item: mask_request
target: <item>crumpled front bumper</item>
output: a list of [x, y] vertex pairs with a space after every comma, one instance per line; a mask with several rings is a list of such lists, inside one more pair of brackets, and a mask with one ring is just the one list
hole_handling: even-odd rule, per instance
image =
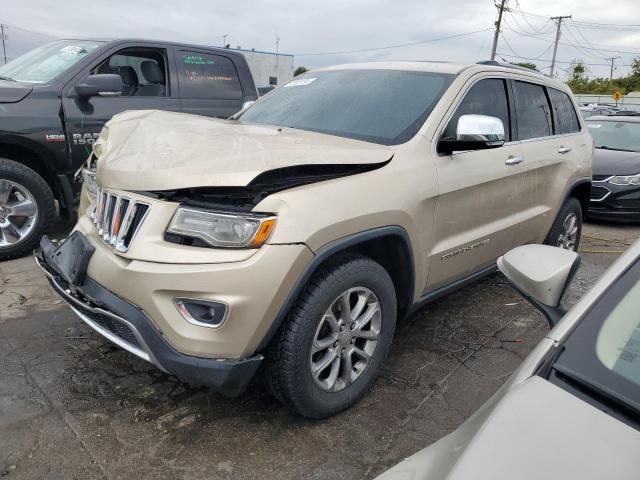
[[174, 375], [192, 385], [209, 387], [227, 396], [236, 396], [243, 392], [254, 375], [263, 359], [262, 354], [243, 359], [226, 359], [220, 360], [188, 356], [173, 349], [164, 339], [161, 333], [142, 310], [108, 290], [86, 275], [81, 285], [72, 285], [66, 282], [54, 268], [41, 249], [35, 255], [37, 263], [44, 272], [53, 288], [69, 305], [80, 318], [94, 330], [120, 347], [141, 358], [154, 364], [163, 371]]

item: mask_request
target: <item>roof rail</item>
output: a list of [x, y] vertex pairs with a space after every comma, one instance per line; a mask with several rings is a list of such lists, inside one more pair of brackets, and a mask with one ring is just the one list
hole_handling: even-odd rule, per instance
[[475, 62], [480, 65], [498, 66], [496, 67], [510, 68], [525, 71], [530, 73], [534, 73], [545, 76], [542, 72], [518, 65], [515, 65], [510, 63], [506, 63], [500, 62], [493, 60], [487, 60], [483, 61]]

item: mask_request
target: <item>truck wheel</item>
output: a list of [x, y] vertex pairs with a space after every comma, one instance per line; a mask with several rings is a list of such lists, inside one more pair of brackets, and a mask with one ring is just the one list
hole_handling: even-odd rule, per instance
[[392, 340], [396, 319], [396, 296], [392, 280], [384, 268], [369, 258], [357, 255], [341, 257], [325, 267], [311, 279], [293, 308], [289, 319], [267, 359], [266, 373], [267, 384], [277, 399], [303, 416], [316, 419], [327, 417], [352, 406], [367, 392], [387, 356]]
[[582, 209], [579, 201], [575, 197], [570, 197], [562, 206], [545, 240], [545, 244], [575, 251], [578, 250], [581, 235], [582, 223]]
[[42, 235], [55, 214], [55, 207], [53, 194], [44, 179], [31, 169], [14, 161], [0, 158], [0, 261], [22, 256], [32, 251], [37, 245]]

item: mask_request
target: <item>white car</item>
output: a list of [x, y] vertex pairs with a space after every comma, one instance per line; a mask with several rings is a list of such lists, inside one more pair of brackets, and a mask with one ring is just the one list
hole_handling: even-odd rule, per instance
[[498, 260], [499, 268], [519, 292], [545, 314], [552, 325], [559, 321], [510, 378], [483, 406], [454, 432], [405, 460], [380, 476], [378, 480], [457, 479], [519, 480], [562, 479], [638, 479], [640, 473], [640, 242], [636, 242], [603, 276], [599, 282], [565, 315], [558, 304], [579, 263], [579, 257], [575, 252], [542, 245], [526, 245], [510, 251]]

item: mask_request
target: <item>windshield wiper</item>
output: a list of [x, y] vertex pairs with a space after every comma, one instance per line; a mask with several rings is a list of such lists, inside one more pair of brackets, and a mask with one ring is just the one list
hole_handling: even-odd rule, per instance
[[561, 375], [565, 377], [573, 383], [612, 404], [618, 409], [636, 415], [640, 412], [640, 404], [633, 399], [627, 397], [597, 382], [578, 372], [559, 363], [555, 363], [552, 368]]
[[12, 78], [3, 76], [0, 76], [0, 80], [16, 81]]
[[637, 150], [625, 149], [621, 148], [617, 148], [606, 146], [597, 146], [594, 148], [599, 149], [609, 150], [618, 151], [633, 152], [637, 152]]

